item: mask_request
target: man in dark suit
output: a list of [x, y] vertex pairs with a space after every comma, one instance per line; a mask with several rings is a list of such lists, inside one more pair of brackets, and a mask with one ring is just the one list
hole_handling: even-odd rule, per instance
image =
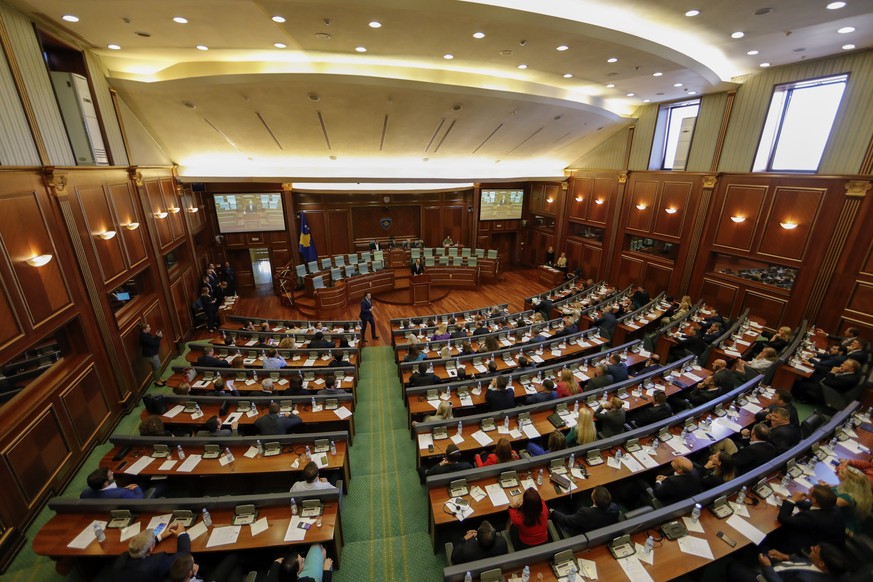
[[426, 470], [420, 469], [420, 475], [424, 484], [424, 477], [468, 470], [474, 468], [470, 462], [462, 460], [462, 454], [456, 444], [450, 442], [445, 449], [444, 459], [437, 464]]
[[574, 317], [570, 316], [563, 316], [563, 327], [557, 331], [554, 335], [555, 338], [571, 335], [577, 333], [579, 329]]
[[372, 339], [379, 339], [379, 337], [376, 333], [376, 324], [372, 313], [373, 305], [372, 296], [370, 292], [367, 292], [361, 302], [360, 307], [360, 318], [362, 327], [361, 332], [361, 343], [366, 343], [366, 328], [369, 323], [371, 326]]
[[776, 390], [774, 396], [774, 401], [755, 415], [756, 422], [762, 422], [766, 421], [769, 414], [778, 407], [785, 408], [789, 413], [790, 424], [799, 427], [800, 423], [796, 407], [792, 404], [794, 399], [790, 392], [783, 390]]
[[411, 268], [411, 272], [412, 276], [424, 274], [425, 270], [425, 266], [423, 261], [420, 257], [412, 263]]
[[450, 337], [453, 339], [461, 339], [467, 337], [467, 333], [466, 329], [462, 326], [457, 326], [457, 322], [454, 318], [450, 318], [449, 323]]
[[593, 488], [591, 494], [592, 506], [588, 507], [581, 503], [574, 514], [566, 514], [554, 509], [549, 510], [550, 518], [567, 533], [572, 536], [591, 531], [617, 523], [619, 516], [619, 506], [612, 501], [611, 493], [604, 487], [598, 486]]
[[337, 380], [333, 374], [329, 374], [325, 379], [325, 387], [317, 392], [318, 396], [328, 396], [340, 394], [345, 394], [346, 392], [344, 389], [338, 388], [336, 384]]
[[382, 250], [382, 247], [380, 242], [374, 240], [369, 243], [369, 247], [371, 251], [375, 251]]
[[474, 336], [483, 335], [488, 333], [488, 330], [486, 326], [486, 322], [483, 320], [478, 320], [475, 325], [475, 328], [472, 334]]
[[206, 317], [206, 325], [209, 332], [214, 332], [218, 326], [218, 305], [213, 295], [208, 287], [205, 286], [201, 288], [201, 295], [195, 302], [194, 309], [202, 309]]
[[745, 446], [741, 448], [733, 455], [733, 459], [737, 476], [743, 474], [762, 465], [775, 457], [777, 454], [775, 447], [769, 442], [770, 430], [768, 426], [764, 423], [756, 423], [751, 430], [744, 428], [741, 434], [743, 438], [750, 438], [749, 443]]
[[730, 564], [727, 577], [734, 582], [751, 582], [759, 580], [761, 575], [768, 582], [836, 582], [844, 579], [844, 574], [850, 567], [845, 555], [838, 547], [828, 543], [820, 543], [809, 548], [808, 556], [801, 554], [790, 555], [773, 549], [758, 555], [760, 575], [740, 563]]
[[832, 368], [820, 381], [816, 379], [816, 375], [800, 383], [797, 387], [799, 393], [798, 400], [824, 404], [824, 399], [822, 393], [822, 383], [840, 393], [847, 392], [861, 380], [861, 366], [858, 361], [848, 357], [839, 367]]
[[639, 309], [644, 306], [650, 302], [650, 296], [642, 286], [638, 286], [631, 297], [632, 305], [633, 309], [635, 310]]
[[769, 441], [776, 448], [777, 454], [781, 454], [799, 443], [802, 437], [800, 428], [791, 424], [789, 411], [785, 408], [777, 407], [767, 416], [767, 420], [770, 426], [770, 436]]
[[643, 366], [635, 376], [637, 376], [649, 372], [653, 371], [661, 367], [660, 358], [659, 354], [651, 353], [649, 357], [645, 362]]
[[586, 390], [593, 390], [606, 387], [614, 383], [614, 379], [608, 372], [607, 366], [604, 364], [599, 364], [593, 368], [591, 378], [586, 385]]
[[333, 341], [325, 339], [323, 332], [318, 331], [308, 345], [308, 349], [327, 348], [332, 348], [336, 347]]
[[505, 538], [497, 532], [489, 522], [485, 519], [476, 530], [467, 530], [462, 542], [455, 544], [451, 557], [452, 564], [459, 564], [502, 555], [506, 554], [508, 550]]
[[814, 357], [803, 362], [808, 366], [813, 368], [819, 375], [823, 376], [829, 372], [832, 368], [837, 367], [847, 359], [848, 355], [847, 346], [836, 344], [831, 346], [824, 352], [818, 354]]
[[88, 488], [82, 491], [79, 498], [86, 499], [143, 499], [144, 494], [141, 488], [135, 484], [131, 484], [124, 487], [120, 487], [116, 485], [113, 472], [105, 467], [101, 467], [90, 473], [87, 479]]
[[152, 530], [146, 530], [134, 536], [129, 542], [127, 552], [118, 557], [112, 567], [112, 579], [127, 582], [152, 582], [165, 580], [177, 555], [190, 553], [190, 538], [182, 525], [177, 522], [170, 526], [162, 533], [161, 537], [175, 535], [177, 539], [177, 554], [159, 553], [153, 553], [154, 545], [161, 539], [157, 539]]
[[514, 390], [507, 377], [502, 374], [492, 380], [486, 392], [485, 399], [490, 411], [493, 412], [514, 408], [515, 404], [515, 397]]
[[639, 413], [632, 419], [637, 426], [640, 427], [648, 425], [670, 417], [673, 413], [672, 409], [667, 402], [667, 395], [665, 391], [661, 390], [656, 390], [653, 399], [653, 405], [649, 407], [644, 407], [644, 410]]
[[238, 422], [233, 422], [230, 429], [221, 428], [222, 424], [220, 420], [217, 416], [213, 415], [204, 424], [204, 430], [200, 430], [195, 433], [195, 436], [200, 437], [223, 437], [238, 436]]
[[723, 326], [725, 323], [723, 316], [713, 307], [709, 307], [710, 315], [704, 318], [699, 323], [700, 330], [704, 333], [708, 330], [711, 325], [716, 322]]
[[862, 367], [868, 360], [868, 344], [859, 338], [855, 338], [848, 346], [847, 359], [853, 359]]
[[203, 354], [196, 360], [196, 365], [200, 367], [216, 367], [229, 368], [230, 364], [227, 360], [220, 358], [214, 357], [214, 348], [210, 346], [204, 348]]
[[683, 457], [677, 457], [671, 463], [674, 474], [669, 476], [658, 475], [653, 489], [654, 497], [666, 505], [689, 498], [701, 492], [700, 477], [692, 462], [688, 459]]
[[686, 335], [684, 339], [679, 340], [675, 346], [670, 351], [670, 360], [677, 360], [689, 354], [699, 357], [705, 351], [708, 345], [703, 339], [703, 335], [701, 331], [693, 328]]
[[613, 378], [613, 382], [620, 382], [628, 379], [629, 375], [627, 365], [622, 360], [621, 355], [617, 353], [613, 353], [609, 358], [609, 363], [607, 366], [607, 371]]
[[425, 386], [439, 383], [441, 378], [432, 372], [428, 372], [428, 364], [424, 362], [419, 362], [417, 370], [410, 376], [409, 383], [410, 386]]
[[254, 424], [259, 435], [277, 435], [286, 434], [295, 430], [303, 424], [302, 420], [295, 414], [280, 415], [280, 404], [277, 402], [271, 402], [268, 409], [268, 414], [257, 419]]
[[235, 272], [229, 261], [226, 261], [222, 269], [222, 273], [223, 279], [227, 284], [226, 294], [229, 296], [235, 295], [236, 291], [236, 287]]
[[[777, 518], [782, 527], [771, 534], [763, 541], [764, 545], [788, 554], [796, 553], [804, 549], [823, 542], [830, 543], [842, 548], [845, 540], [845, 521], [842, 513], [836, 504], [836, 495], [828, 485], [814, 485], [808, 493], [798, 492], [782, 502]], [[799, 508], [799, 512], [794, 513], [795, 507]]]
[[724, 332], [720, 323], [714, 322], [706, 331], [703, 335], [701, 339], [704, 344], [710, 345], [718, 339]]
[[601, 333], [606, 339], [611, 339], [617, 324], [617, 319], [613, 312], [613, 308], [609, 306], [603, 308], [603, 310], [600, 316], [592, 322], [592, 327], [599, 327]]
[[533, 309], [535, 312], [539, 312], [542, 316], [544, 320], [548, 321], [551, 317], [551, 312], [554, 305], [551, 299], [549, 299], [547, 295], [541, 298], [534, 304]]

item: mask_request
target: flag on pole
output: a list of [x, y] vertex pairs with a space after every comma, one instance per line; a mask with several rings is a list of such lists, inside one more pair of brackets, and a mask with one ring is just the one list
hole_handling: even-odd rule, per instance
[[305, 212], [301, 212], [301, 232], [299, 242], [299, 252], [304, 262], [309, 262], [316, 261], [318, 255], [311, 237], [309, 228], [305, 216]]

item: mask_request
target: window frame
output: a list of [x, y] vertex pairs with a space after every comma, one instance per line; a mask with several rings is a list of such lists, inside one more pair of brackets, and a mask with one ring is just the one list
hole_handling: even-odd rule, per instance
[[689, 146], [689, 155], [691, 150], [702, 103], [702, 97], [697, 97], [692, 99], [688, 99], [660, 104], [657, 118], [649, 164], [649, 169], [657, 171], [687, 171], [687, 157], [685, 169], [679, 170], [666, 167], [667, 144], [670, 134], [670, 122], [673, 110], [696, 105], [698, 109], [694, 117], [695, 121]]

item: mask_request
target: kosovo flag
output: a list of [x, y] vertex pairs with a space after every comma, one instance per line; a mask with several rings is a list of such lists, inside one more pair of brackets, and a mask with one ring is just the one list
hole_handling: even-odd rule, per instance
[[317, 252], [311, 239], [310, 230], [307, 223], [304, 212], [301, 212], [301, 232], [299, 242], [299, 252], [304, 262], [311, 262], [317, 260]]

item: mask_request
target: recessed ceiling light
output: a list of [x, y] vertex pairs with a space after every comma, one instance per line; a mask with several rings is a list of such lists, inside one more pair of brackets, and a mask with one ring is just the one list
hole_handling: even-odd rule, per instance
[[106, 47], [112, 50], [120, 50], [121, 48], [122, 47], [116, 44], [110, 44]]
[[760, 64], [760, 67], [765, 68], [769, 67], [771, 66], [769, 62], [765, 62]]
[[272, 16], [272, 20], [277, 23], [282, 23], [286, 22], [286, 19], [284, 17], [276, 15], [278, 16]]
[[525, 64], [521, 64], [516, 68], [523, 69], [521, 70], [529, 68], [527, 67], [529, 66]]
[[756, 50], [751, 50], [747, 52], [747, 55], [754, 56], [760, 53]]
[[837, 2], [832, 2], [827, 5], [826, 8], [830, 10], [834, 10], [839, 9], [845, 7], [846, 3], [846, 2], [839, 1]]
[[634, 97], [635, 95], [635, 93], [627, 93], [627, 97]]
[[355, 48], [356, 53], [357, 52], [362, 53], [368, 52], [366, 48], [362, 46], [359, 46]]
[[681, 87], [684, 85], [681, 83], [674, 83], [673, 87]]
[[446, 54], [442, 57], [447, 60], [451, 60], [455, 58], [454, 57], [452, 54]]
[[735, 39], [739, 39], [744, 37], [745, 35], [745, 33], [740, 31], [738, 31], [731, 34], [731, 38]]
[[316, 39], [323, 40], [329, 40], [333, 37], [328, 33], [320, 32], [314, 35]]
[[845, 34], [850, 33], [855, 31], [855, 28], [850, 26], [846, 26], [848, 27], [843, 27], [837, 30], [837, 32], [841, 34]]
[[694, 9], [690, 10], [685, 13], [685, 16], [689, 17], [693, 17], [699, 15], [701, 11]]
[[608, 58], [607, 61], [609, 63], [614, 63], [618, 61], [618, 58], [614, 57], [610, 57], [612, 58]]
[[606, 85], [607, 88], [614, 88], [615, 86], [616, 85], [611, 83]]
[[205, 51], [209, 50], [209, 48], [207, 46], [203, 45], [197, 45], [196, 47], [198, 50]]
[[856, 45], [852, 44], [845, 44], [847, 45], [843, 45], [842, 48], [844, 50], [852, 50], [856, 48]]
[[645, 99], [644, 98], [643, 103], [649, 103], [650, 101], [650, 99]]
[[477, 39], [481, 39], [485, 37], [485, 33], [481, 32], [477, 32], [472, 35], [472, 36]]
[[565, 51], [569, 49], [570, 48], [566, 45], [561, 45], [555, 48], [558, 51]]
[[657, 72], [653, 73], [654, 78], [655, 77], [659, 77], [663, 75], [663, 73], [661, 72]]
[[69, 22], [78, 22], [79, 18], [73, 15], [67, 15], [62, 16], [62, 20]]
[[381, 28], [382, 24], [380, 22], [376, 21], [373, 21], [369, 22], [369, 27], [376, 29]]
[[567, 73], [562, 76], [565, 78], [571, 78], [574, 76], [570, 73]]
[[273, 45], [275, 48], [282, 49], [287, 48], [287, 45], [283, 43], [278, 42]]
[[689, 91], [688, 94], [691, 95], [695, 95], [698, 93], [695, 91]]
[[173, 21], [180, 24], [186, 24], [189, 22], [186, 18], [179, 16], [173, 18]]

